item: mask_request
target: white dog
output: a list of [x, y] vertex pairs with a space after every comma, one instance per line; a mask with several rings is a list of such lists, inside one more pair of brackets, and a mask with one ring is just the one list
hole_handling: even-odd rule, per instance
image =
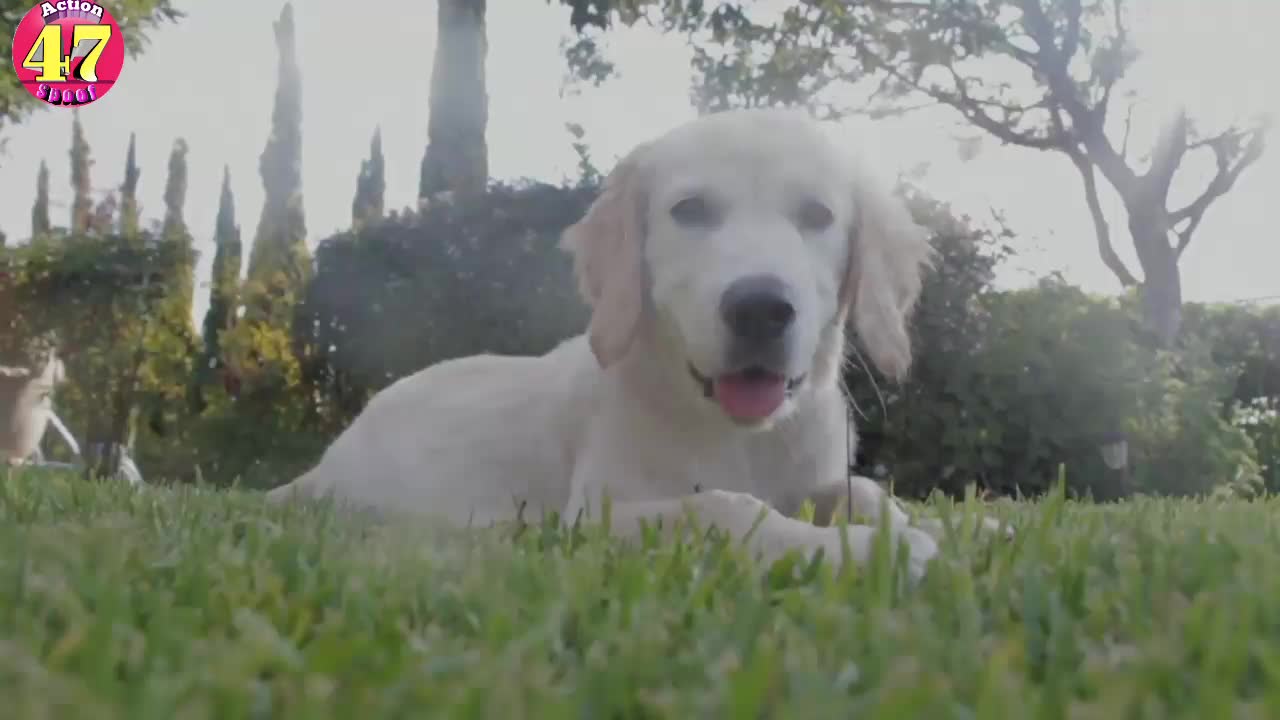
[[[582, 293], [593, 307], [589, 330], [540, 357], [479, 356], [443, 362], [386, 387], [333, 443], [317, 466], [270, 496], [328, 495], [374, 509], [439, 514], [459, 524], [513, 520], [523, 504], [526, 515], [555, 510], [571, 521], [581, 510], [598, 519], [602, 498], [610, 498], [613, 532], [633, 536], [644, 521], [666, 516], [665, 527], [691, 509], [702, 525], [716, 525], [770, 558], [792, 548], [841, 558], [840, 530], [791, 518], [807, 498], [815, 503], [822, 521], [848, 492], [846, 403], [839, 384], [848, 319], [866, 355], [885, 375], [901, 378], [911, 358], [907, 321], [931, 255], [925, 236], [898, 201], [861, 166], [846, 159], [807, 115], [793, 110], [750, 110], [708, 115], [635, 149], [617, 165], [586, 216], [566, 231], [563, 244], [573, 253]], [[888, 500], [890, 535], [909, 547], [911, 574], [919, 578], [938, 549], [932, 535], [910, 526], [902, 508]], [[857, 513], [878, 522], [886, 493], [869, 479], [857, 478], [850, 493]], [[878, 530], [869, 525], [848, 527], [850, 558], [866, 562]]]
[[63, 361], [52, 351], [47, 354], [38, 370], [22, 366], [8, 367], [0, 366], [0, 462], [11, 465], [22, 464], [38, 454], [41, 440], [49, 423], [55, 419], [51, 398], [55, 388], [67, 379]]

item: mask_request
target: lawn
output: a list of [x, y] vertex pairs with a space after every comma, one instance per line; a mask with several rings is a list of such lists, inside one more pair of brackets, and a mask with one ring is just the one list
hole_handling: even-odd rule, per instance
[[[0, 695], [3, 718], [100, 719], [475, 717], [479, 718], [1092, 718], [1280, 718], [1280, 555], [1276, 554], [1279, 502], [1140, 500], [1108, 507], [1062, 501], [985, 506], [1019, 526], [1016, 542], [988, 541], [958, 531], [923, 584], [907, 589], [888, 554], [857, 573], [832, 573], [827, 564], [781, 563], [766, 571], [714, 533], [681, 542], [651, 539], [639, 548], [612, 544], [593, 529], [562, 531], [553, 523], [467, 535], [399, 524], [382, 526], [323, 507], [266, 508], [255, 493], [92, 485], [66, 476], [0, 473]], [[959, 523], [973, 504], [936, 507]]]

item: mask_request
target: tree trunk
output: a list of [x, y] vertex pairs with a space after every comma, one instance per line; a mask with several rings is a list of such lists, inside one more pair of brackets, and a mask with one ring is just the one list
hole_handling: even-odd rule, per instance
[[428, 201], [446, 190], [459, 199], [483, 194], [488, 178], [487, 148], [485, 140], [488, 112], [485, 67], [487, 44], [485, 28], [486, 0], [438, 0], [438, 34], [431, 80], [428, 144], [421, 166], [419, 199]]
[[119, 474], [123, 450], [129, 449], [132, 444], [133, 429], [136, 423], [136, 390], [137, 380], [136, 373], [123, 381], [121, 386], [110, 396], [108, 408], [100, 413], [96, 413], [92, 423], [92, 430], [88, 440], [85, 472], [91, 479], [114, 478]]
[[[114, 379], [110, 370], [105, 372], [101, 382], [92, 385], [102, 400], [101, 408], [91, 414], [85, 448], [85, 474], [89, 479], [116, 478], [120, 470], [123, 449], [131, 449], [137, 420], [139, 388], [141, 384], [141, 369], [146, 359], [141, 333], [126, 367], [118, 368], [119, 375]], [[138, 331], [145, 334], [145, 323]]]
[[1144, 276], [1141, 293], [1144, 322], [1159, 346], [1165, 348], [1171, 347], [1179, 332], [1181, 321], [1182, 294], [1177, 252], [1169, 242], [1166, 214], [1161, 208], [1129, 207], [1128, 211], [1130, 231]]

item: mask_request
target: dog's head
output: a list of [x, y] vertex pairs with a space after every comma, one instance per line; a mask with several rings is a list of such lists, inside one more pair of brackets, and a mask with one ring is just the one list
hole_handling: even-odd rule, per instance
[[645, 322], [650, 324], [662, 355], [678, 358], [682, 388], [703, 395], [739, 426], [764, 427], [793, 411], [795, 395], [809, 382], [830, 382], [838, 369], [844, 319], [850, 316], [861, 345], [879, 370], [898, 379], [906, 373], [912, 356], [906, 321], [921, 288], [921, 274], [931, 255], [924, 235], [886, 186], [839, 151], [810, 117], [795, 110], [747, 110], [708, 115], [635, 149], [616, 166], [586, 217], [566, 231], [565, 244], [574, 254], [581, 291], [593, 309], [589, 332], [591, 347], [600, 365], [607, 368], [627, 354]]

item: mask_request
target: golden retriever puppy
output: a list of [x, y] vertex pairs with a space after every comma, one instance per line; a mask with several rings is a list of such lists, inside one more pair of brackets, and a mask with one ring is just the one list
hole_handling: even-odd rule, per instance
[[[886, 375], [901, 378], [912, 358], [907, 323], [931, 254], [925, 236], [887, 187], [830, 141], [818, 124], [800, 110], [728, 111], [701, 118], [638, 147], [616, 165], [587, 215], [564, 233], [563, 244], [574, 256], [581, 292], [593, 308], [588, 330], [540, 357], [476, 356], [439, 363], [383, 389], [310, 471], [270, 494], [272, 498], [327, 495], [371, 509], [439, 515], [459, 524], [496, 522], [545, 511], [599, 518], [602, 499], [610, 498], [613, 532], [625, 536], [663, 515], [667, 526], [691, 510], [703, 525], [716, 525], [770, 559], [791, 548], [842, 557], [839, 530], [791, 518], [806, 498], [827, 509], [849, 494], [859, 515], [890, 524], [890, 535], [909, 549], [911, 575], [918, 578], [938, 549], [932, 535], [912, 526], [896, 502], [881, 516], [885, 491], [864, 477], [848, 488], [846, 402], [838, 385], [848, 323], [867, 357]], [[866, 562], [878, 530], [868, 524], [848, 527], [850, 558]]]

